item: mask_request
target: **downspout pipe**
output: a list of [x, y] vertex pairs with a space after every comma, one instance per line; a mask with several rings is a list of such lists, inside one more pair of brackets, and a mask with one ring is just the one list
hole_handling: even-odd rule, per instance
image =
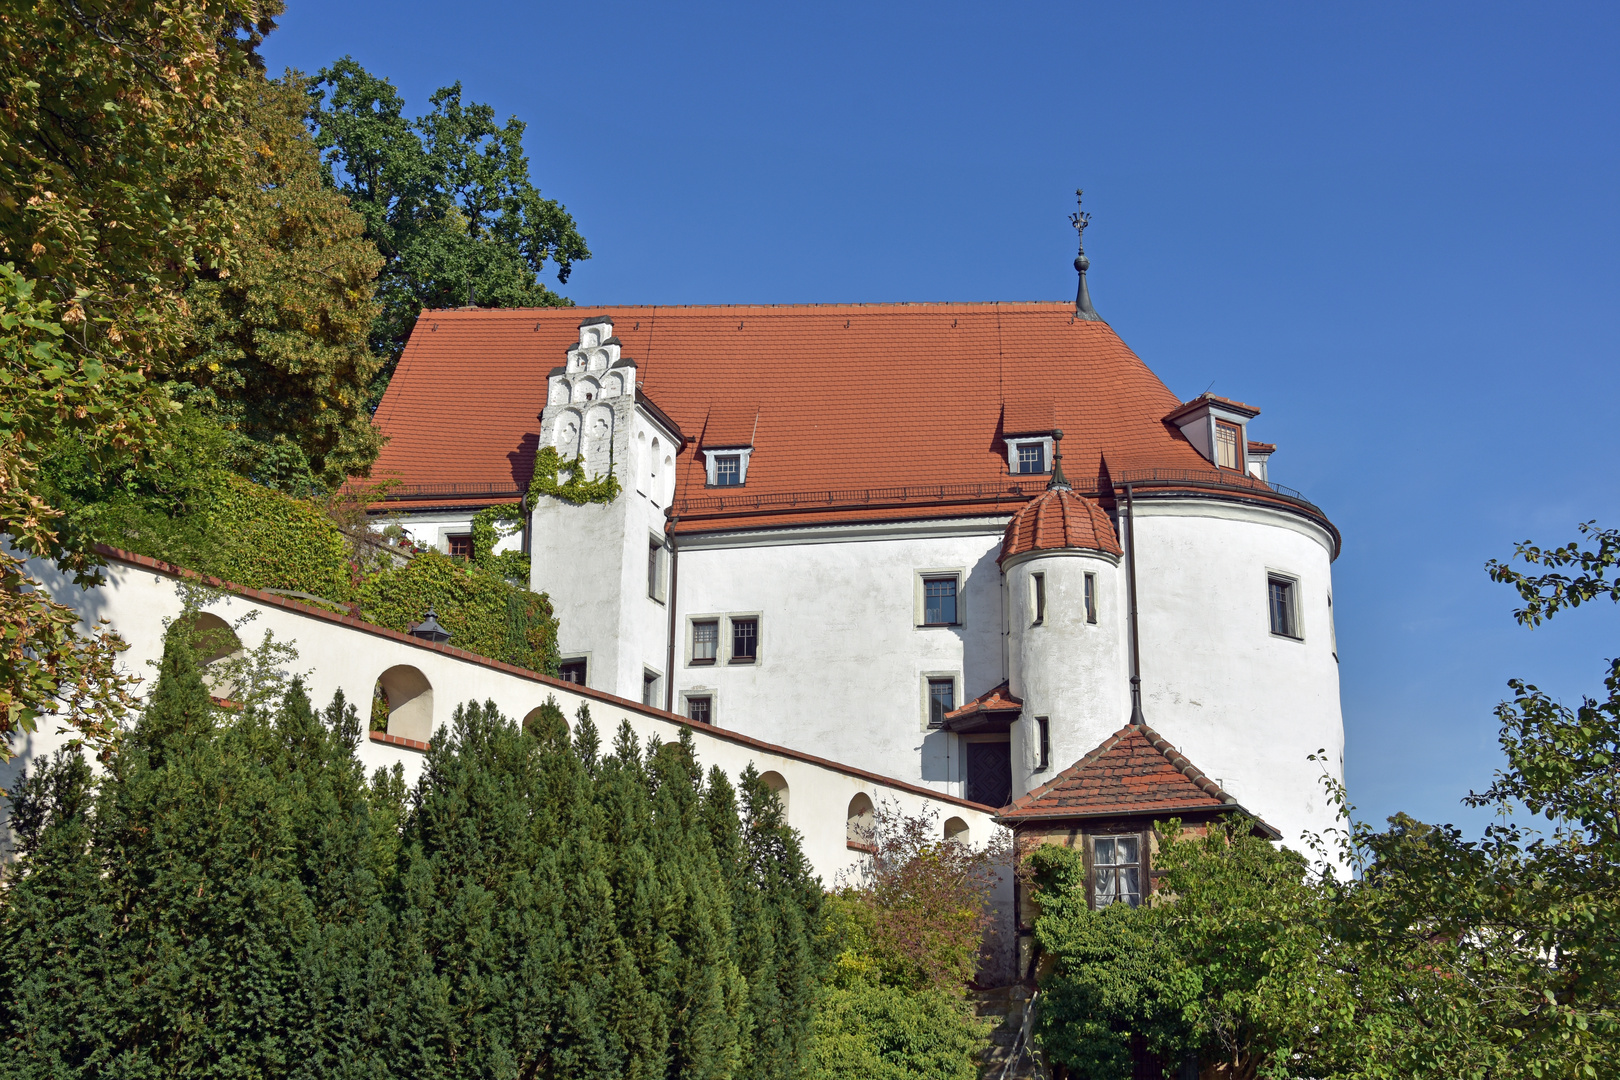
[[1135, 550], [1134, 503], [1131, 483], [1126, 483], [1124, 487], [1126, 498], [1128, 580], [1131, 645], [1130, 660], [1131, 664], [1130, 689], [1132, 706], [1130, 720], [1132, 726], [1144, 727], [1146, 723], [1142, 707], [1140, 666], [1139, 621], [1137, 594], [1137, 559]]
[[678, 567], [678, 550], [673, 529], [679, 518], [672, 513], [672, 508], [666, 509], [665, 542], [670, 554], [668, 600], [668, 641], [665, 680], [666, 684], [665, 712], [673, 712], [674, 676], [674, 665], [676, 648]]

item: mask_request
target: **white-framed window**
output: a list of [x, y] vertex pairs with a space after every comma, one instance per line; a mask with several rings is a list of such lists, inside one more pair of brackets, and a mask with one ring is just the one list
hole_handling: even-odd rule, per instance
[[718, 660], [720, 652], [720, 621], [719, 617], [699, 618], [695, 617], [689, 620], [690, 630], [689, 640], [690, 646], [688, 663], [692, 665], [714, 665]]
[[705, 449], [704, 454], [707, 487], [744, 486], [746, 479], [752, 448], [748, 447]]
[[759, 633], [760, 621], [758, 615], [729, 616], [730, 641], [728, 651], [728, 664], [755, 664], [758, 659]]
[[964, 620], [962, 586], [965, 579], [965, 569], [955, 568], [921, 569], [914, 572], [914, 617], [916, 627], [940, 627], [961, 625]]
[[1050, 767], [1051, 751], [1049, 717], [1038, 715], [1035, 719], [1037, 742], [1037, 762], [1034, 771], [1038, 772], [1045, 771]]
[[688, 691], [683, 695], [685, 704], [685, 715], [694, 722], [710, 725], [714, 725], [714, 697], [710, 691]]
[[1218, 420], [1214, 422], [1215, 454], [1215, 462], [1218, 467], [1237, 470], [1243, 468], [1243, 429], [1235, 424]]
[[663, 540], [655, 535], [649, 535], [649, 541], [647, 567], [647, 594], [649, 598], [662, 604], [665, 600], [666, 576], [665, 568], [666, 564], [665, 546]]
[[1267, 577], [1267, 603], [1269, 627], [1272, 635], [1298, 640], [1302, 638], [1298, 606], [1298, 580], [1276, 573], [1269, 573]]
[[564, 681], [583, 686], [587, 685], [589, 662], [588, 657], [581, 656], [562, 659], [559, 664], [559, 672], [558, 677]]
[[1016, 475], [1041, 475], [1050, 473], [1052, 467], [1053, 451], [1051, 436], [1028, 436], [1006, 438], [1008, 469], [1009, 473]]
[[1093, 870], [1093, 905], [1099, 909], [1115, 903], [1126, 903], [1133, 907], [1140, 906], [1142, 897], [1141, 835], [1123, 836], [1100, 836], [1092, 838]]
[[1089, 625], [1098, 623], [1097, 590], [1096, 574], [1087, 571], [1084, 575], [1084, 600], [1086, 621]]
[[1030, 575], [1032, 616], [1031, 626], [1043, 625], [1046, 609], [1045, 573], [1034, 573]]

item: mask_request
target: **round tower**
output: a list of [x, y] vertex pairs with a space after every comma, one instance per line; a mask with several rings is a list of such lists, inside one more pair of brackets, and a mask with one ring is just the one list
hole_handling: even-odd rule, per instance
[[1012, 725], [1011, 746], [1013, 793], [1016, 798], [1074, 762], [1128, 722], [1130, 712], [1122, 551], [1110, 518], [1095, 502], [1073, 492], [1063, 476], [1059, 456], [1048, 490], [1019, 510], [1006, 527], [1000, 557], [1008, 621], [1009, 693], [1023, 703], [1019, 719]]

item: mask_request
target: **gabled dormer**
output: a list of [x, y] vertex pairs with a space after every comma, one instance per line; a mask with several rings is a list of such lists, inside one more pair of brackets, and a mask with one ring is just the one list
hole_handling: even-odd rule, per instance
[[1205, 393], [1182, 405], [1163, 419], [1177, 426], [1186, 437], [1191, 445], [1216, 467], [1247, 474], [1248, 463], [1246, 423], [1260, 413], [1259, 408], [1211, 394]]

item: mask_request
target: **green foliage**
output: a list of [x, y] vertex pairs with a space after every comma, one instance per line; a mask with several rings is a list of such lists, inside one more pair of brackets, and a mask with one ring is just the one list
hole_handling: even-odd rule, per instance
[[368, 330], [378, 312], [371, 286], [382, 259], [363, 234], [364, 222], [328, 184], [320, 156], [303, 122], [309, 108], [302, 77], [290, 72], [282, 82], [255, 81], [240, 110], [249, 145], [245, 164], [224, 192], [236, 227], [233, 255], [218, 267], [203, 267], [186, 293], [191, 338], [180, 362], [169, 370], [175, 396], [193, 404], [234, 433], [235, 467], [246, 475], [299, 472], [334, 490], [350, 475], [366, 472], [382, 444], [365, 405], [367, 388], [380, 366], [368, 347]]
[[528, 556], [520, 551], [509, 551], [496, 553], [494, 549], [499, 540], [521, 530], [526, 502], [511, 504], [499, 504], [484, 508], [475, 514], [471, 525], [472, 560], [475, 564], [504, 578], [527, 584], [530, 574], [530, 561]]
[[818, 1006], [816, 1017], [817, 1080], [972, 1080], [979, 1074], [972, 1055], [983, 1046], [985, 1026], [964, 1018], [962, 1004], [955, 996], [937, 991], [909, 991], [890, 986], [870, 985], [828, 990]]
[[[0, 1076], [19, 1078], [129, 1075], [426, 1078], [472, 1076], [797, 1077], [810, 1067], [810, 994], [781, 998], [799, 971], [812, 989], [820, 970], [803, 944], [817, 933], [819, 885], [805, 873], [796, 837], [772, 815], [739, 814], [730, 784], [702, 783], [690, 740], [642, 748], [625, 728], [605, 756], [583, 707], [572, 734], [552, 701], [522, 731], [490, 705], [466, 704], [434, 739], [415, 792], [407, 793], [398, 769], [367, 782], [356, 758], [360, 718], [341, 698], [317, 716], [295, 682], [275, 707], [222, 711], [212, 707], [183, 626], [171, 628], [159, 681], [146, 713], [98, 780], [77, 755], [64, 754], [26, 776], [10, 807], [19, 850], [0, 897]], [[753, 776], [744, 778], [745, 803], [773, 798]]]
[[[1620, 529], [1598, 529], [1594, 521], [1577, 525], [1579, 531], [1596, 545], [1583, 547], [1581, 541], [1573, 541], [1561, 546], [1543, 549], [1526, 541], [1516, 546], [1515, 556], [1530, 565], [1551, 568], [1549, 573], [1529, 575], [1507, 563], [1490, 560], [1485, 567], [1493, 581], [1514, 585], [1526, 606], [1513, 612], [1518, 623], [1534, 627], [1566, 608], [1572, 608], [1605, 595], [1620, 602], [1620, 577], [1610, 578], [1609, 573], [1620, 564]], [[1566, 567], [1577, 567], [1580, 572], [1573, 576], [1552, 571]]]
[[512, 586], [499, 574], [436, 552], [426, 550], [401, 567], [387, 566], [372, 571], [361, 582], [358, 593], [364, 617], [373, 623], [403, 632], [422, 620], [430, 606], [451, 637], [451, 645], [539, 672], [555, 674], [558, 662], [557, 623], [548, 597]]
[[547, 261], [555, 265], [558, 282], [566, 282], [573, 264], [591, 256], [571, 217], [559, 203], [542, 197], [530, 178], [528, 161], [521, 148], [524, 124], [513, 117], [500, 127], [490, 106], [462, 101], [460, 83], [434, 92], [429, 113], [413, 121], [403, 116], [404, 103], [395, 88], [346, 56], [325, 70], [310, 84], [311, 122], [335, 184], [365, 221], [366, 234], [384, 258], [376, 290], [382, 309], [372, 328], [372, 346], [386, 362], [372, 390], [378, 401], [421, 309], [476, 305], [488, 307], [556, 306], [569, 304], [537, 280]]
[[[611, 470], [604, 476], [592, 479], [588, 477], [582, 455], [571, 460], [563, 459], [555, 448], [545, 447], [538, 452], [529, 492], [529, 500], [532, 505], [541, 496], [554, 497], [575, 505], [590, 503], [611, 503], [622, 491], [618, 478]], [[561, 473], [567, 473], [567, 480], [558, 480]]]
[[341, 531], [316, 503], [297, 499], [230, 474], [223, 474], [202, 513], [209, 534], [220, 539], [222, 555], [213, 572], [223, 579], [251, 587], [302, 591], [340, 604], [352, 598], [353, 592], [350, 549]]

